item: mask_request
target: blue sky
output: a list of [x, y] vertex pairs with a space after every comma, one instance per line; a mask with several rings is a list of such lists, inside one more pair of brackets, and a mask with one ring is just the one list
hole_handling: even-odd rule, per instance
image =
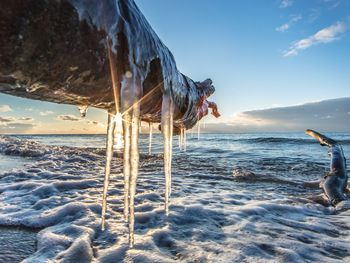
[[[210, 0], [135, 0], [138, 5], [158, 35], [174, 54], [179, 70], [195, 80], [202, 80], [208, 77], [212, 78], [216, 87], [216, 92], [212, 99], [217, 103], [222, 114], [222, 122], [229, 122], [238, 112], [293, 105], [333, 98], [349, 97], [350, 70], [350, 1], [346, 0], [227, 0], [214, 1]], [[63, 120], [62, 115], [79, 116], [75, 107], [59, 105], [22, 99], [0, 94], [0, 117], [12, 118], [12, 122], [29, 124], [25, 132], [82, 132], [103, 132], [106, 118], [104, 112], [89, 110], [87, 120]], [[1, 110], [1, 106], [8, 105], [12, 111]], [[24, 117], [29, 117], [34, 120], [18, 120]]]
[[[278, 105], [290, 105], [324, 99], [349, 96], [350, 40], [350, 34], [346, 31], [336, 36], [334, 40], [326, 44], [318, 44], [299, 52], [297, 56], [283, 57], [284, 53], [296, 41], [310, 37], [319, 31], [338, 23], [343, 23], [345, 27], [350, 27], [350, 1], [323, 0], [293, 1], [263, 0], [234, 1], [190, 0], [137, 0], [138, 5], [161, 38], [174, 54], [179, 68], [194, 79], [212, 78], [217, 89], [215, 99], [221, 107], [222, 114], [226, 116], [238, 111], [271, 107]], [[296, 17], [301, 17], [298, 21], [291, 23], [288, 30], [281, 32], [275, 29], [289, 22]], [[291, 4], [282, 9], [282, 2]]]

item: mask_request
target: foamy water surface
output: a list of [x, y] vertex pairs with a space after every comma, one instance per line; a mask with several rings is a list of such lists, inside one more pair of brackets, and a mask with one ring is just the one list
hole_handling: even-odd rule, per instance
[[[19, 226], [38, 230], [36, 252], [24, 262], [123, 262], [172, 262], [177, 260], [186, 262], [350, 262], [350, 213], [348, 209], [337, 209], [323, 206], [313, 201], [322, 193], [321, 189], [305, 187], [302, 182], [320, 179], [329, 168], [327, 150], [312, 139], [300, 133], [275, 134], [249, 134], [215, 135], [203, 134], [198, 141], [197, 135], [187, 135], [187, 152], [179, 151], [176, 137], [174, 141], [173, 172], [173, 186], [169, 217], [164, 214], [164, 185], [161, 135], [155, 135], [152, 155], [147, 155], [147, 135], [143, 135], [140, 142], [141, 153], [136, 202], [135, 248], [128, 250], [128, 230], [123, 218], [123, 189], [122, 160], [119, 155], [114, 158], [108, 201], [107, 226], [105, 232], [100, 229], [101, 202], [105, 160], [105, 137], [96, 135], [72, 136], [0, 136], [0, 226]], [[350, 157], [350, 134], [326, 134], [341, 142], [346, 156]]]

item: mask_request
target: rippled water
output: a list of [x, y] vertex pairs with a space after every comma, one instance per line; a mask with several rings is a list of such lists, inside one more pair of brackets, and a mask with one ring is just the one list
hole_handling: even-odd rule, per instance
[[25, 229], [17, 227], [0, 227], [0, 262], [8, 262], [15, 263], [20, 262], [35, 252], [36, 236], [36, 231], [29, 229]]
[[[72, 262], [88, 262], [93, 259], [100, 262], [132, 261], [137, 262], [170, 262], [176, 260], [187, 262], [332, 262], [350, 261], [350, 214], [348, 210], [338, 211], [331, 207], [325, 207], [313, 201], [322, 193], [321, 189], [305, 187], [303, 182], [320, 179], [329, 168], [327, 149], [302, 133], [264, 134], [202, 134], [199, 141], [196, 134], [187, 136], [187, 153], [178, 150], [176, 137], [174, 142], [173, 187], [169, 217], [165, 216], [163, 209], [164, 186], [161, 135], [155, 135], [152, 155], [148, 156], [147, 134], [141, 137], [141, 163], [136, 202], [136, 243], [134, 249], [128, 250], [126, 225], [123, 221], [121, 158], [116, 156], [114, 161], [107, 216], [108, 222], [106, 231], [102, 232], [99, 228], [104, 165], [105, 136], [52, 136], [22, 136], [0, 137], [0, 153], [7, 158], [23, 158], [27, 163], [24, 167], [0, 169], [0, 225], [16, 225], [39, 229], [37, 251], [27, 262], [38, 262], [49, 259], [64, 260]], [[341, 142], [346, 156], [350, 156], [350, 134], [326, 134]]]

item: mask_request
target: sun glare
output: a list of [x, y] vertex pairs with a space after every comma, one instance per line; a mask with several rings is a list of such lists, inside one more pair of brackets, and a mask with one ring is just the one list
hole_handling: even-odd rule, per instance
[[123, 147], [123, 122], [122, 115], [119, 111], [114, 117], [114, 121], [116, 126], [115, 128], [114, 141], [114, 149], [117, 150], [121, 150]]

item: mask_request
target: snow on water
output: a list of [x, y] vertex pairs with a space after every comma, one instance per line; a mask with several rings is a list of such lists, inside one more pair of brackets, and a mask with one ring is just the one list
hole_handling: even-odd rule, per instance
[[[303, 187], [302, 182], [315, 180], [321, 177], [329, 166], [327, 150], [300, 134], [268, 135], [201, 135], [199, 142], [196, 135], [187, 137], [187, 152], [181, 152], [175, 146], [173, 160], [173, 186], [172, 199], [167, 217], [163, 209], [164, 191], [162, 141], [161, 135], [153, 134], [153, 155], [148, 155], [148, 135], [141, 135], [140, 169], [135, 202], [135, 247], [129, 250], [128, 235], [128, 225], [124, 222], [123, 209], [123, 190], [122, 159], [115, 155], [111, 167], [108, 206], [106, 217], [106, 230], [102, 231], [100, 226], [101, 204], [105, 163], [105, 138], [101, 136], [50, 136], [0, 137], [0, 157], [25, 159], [26, 165], [15, 169], [0, 170], [0, 226], [23, 226], [39, 230], [37, 237], [37, 251], [25, 262], [47, 262], [51, 260], [66, 262], [118, 262], [122, 261], [145, 262], [172, 262], [176, 260], [187, 262], [345, 262], [350, 260], [350, 214], [347, 201], [334, 208], [327, 208], [312, 201], [322, 190]], [[341, 139], [346, 157], [350, 155], [349, 134], [337, 135]], [[280, 139], [294, 137], [291, 141]]]

